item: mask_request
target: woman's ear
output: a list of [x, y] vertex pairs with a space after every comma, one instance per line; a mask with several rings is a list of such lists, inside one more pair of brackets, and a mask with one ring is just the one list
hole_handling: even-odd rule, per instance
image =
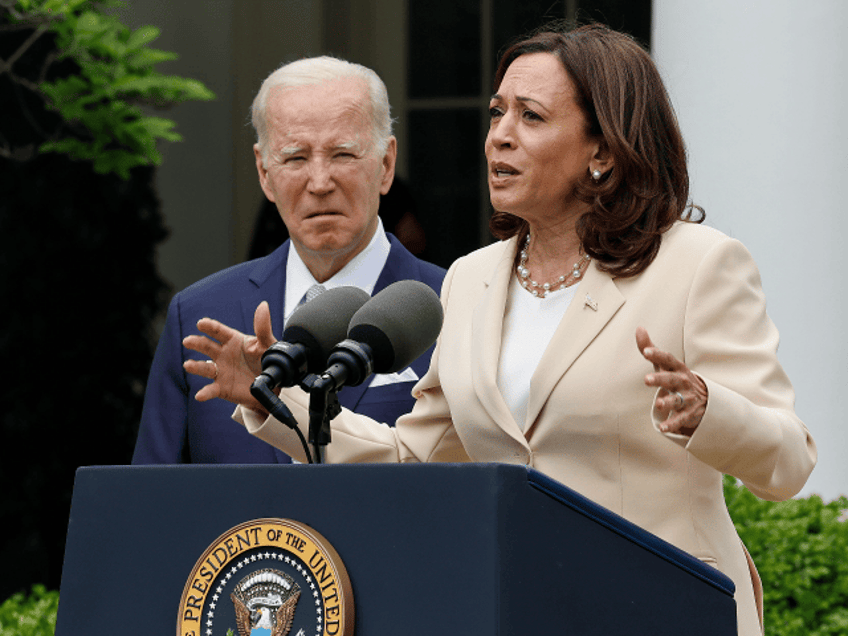
[[607, 174], [614, 166], [614, 158], [605, 140], [600, 138], [598, 146], [589, 164], [589, 170], [590, 174], [594, 175], [599, 172], [603, 175]]

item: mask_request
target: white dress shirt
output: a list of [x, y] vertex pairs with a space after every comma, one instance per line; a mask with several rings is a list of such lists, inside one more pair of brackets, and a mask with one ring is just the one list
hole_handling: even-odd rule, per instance
[[[338, 272], [322, 284], [327, 290], [343, 286], [355, 286], [371, 295], [389, 256], [390, 245], [381, 221], [378, 216], [378, 228], [368, 245]], [[285, 323], [297, 307], [308, 289], [319, 283], [306, 266], [292, 244], [289, 250], [286, 268], [286, 278], [284, 316]]]

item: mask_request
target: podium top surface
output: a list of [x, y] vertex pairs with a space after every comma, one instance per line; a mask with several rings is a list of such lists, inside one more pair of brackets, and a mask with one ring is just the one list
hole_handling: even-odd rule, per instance
[[179, 465], [157, 466], [99, 466], [78, 468], [77, 480], [102, 477], [112, 479], [141, 479], [157, 474], [170, 483], [180, 475], [206, 481], [211, 474], [246, 477], [259, 483], [266, 483], [297, 475], [307, 481], [317, 479], [350, 483], [368, 474], [377, 484], [395, 480], [401, 475], [408, 475], [431, 483], [465, 481], [472, 475], [482, 478], [490, 477], [498, 479], [523, 483], [528, 487], [546, 494], [561, 504], [641, 547], [726, 594], [732, 596], [736, 587], [729, 577], [691, 555], [589, 499], [563, 484], [532, 468], [514, 465], [489, 463], [458, 464], [364, 464], [342, 465]]

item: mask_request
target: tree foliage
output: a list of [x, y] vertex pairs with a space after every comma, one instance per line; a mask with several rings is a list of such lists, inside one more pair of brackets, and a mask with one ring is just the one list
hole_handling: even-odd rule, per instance
[[[213, 95], [200, 81], [159, 73], [154, 67], [159, 63], [175, 59], [177, 55], [149, 47], [159, 34], [159, 29], [148, 25], [132, 31], [114, 15], [103, 13], [104, 9], [123, 6], [116, 0], [15, 0], [0, 0], [0, 9], [7, 14], [3, 27], [5, 33], [19, 32], [26, 35], [0, 68], [15, 86], [18, 94], [27, 91], [43, 98], [47, 107], [60, 115], [53, 125], [40, 131], [43, 139], [32, 151], [64, 153], [75, 159], [91, 161], [96, 173], [116, 173], [126, 180], [132, 167], [161, 164], [161, 156], [157, 149], [157, 140], [177, 141], [181, 139], [172, 120], [147, 114], [151, 107], [162, 107], [189, 100], [209, 100]], [[50, 41], [53, 51], [42, 59], [42, 65], [34, 79], [16, 71], [16, 64], [42, 39]], [[0, 150], [10, 156], [14, 149], [6, 139]]]
[[149, 47], [158, 32], [153, 26], [130, 31], [116, 18], [119, 3], [109, 0], [0, 0], [0, 293], [6, 304], [0, 315], [0, 357], [6, 364], [7, 378], [0, 386], [0, 483], [5, 489], [0, 514], [0, 599], [40, 583], [51, 589], [59, 589], [74, 474], [78, 466], [126, 463], [130, 461], [142, 405], [144, 389], [156, 339], [155, 321], [165, 309], [168, 287], [156, 268], [156, 246], [168, 236], [153, 183], [154, 165], [161, 161], [155, 143], [178, 138], [170, 121], [146, 112], [188, 99], [207, 99], [212, 95], [196, 81], [161, 75], [153, 67], [175, 56]]

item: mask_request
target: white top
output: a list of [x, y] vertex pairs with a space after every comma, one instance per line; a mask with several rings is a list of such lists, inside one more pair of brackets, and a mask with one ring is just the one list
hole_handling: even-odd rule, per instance
[[[362, 289], [371, 296], [389, 255], [390, 245], [381, 220], [378, 216], [378, 228], [368, 245], [338, 272], [322, 284], [327, 290], [343, 286], [353, 286]], [[286, 268], [286, 279], [284, 313], [284, 322], [286, 322], [297, 307], [307, 290], [318, 282], [305, 265], [293, 244], [289, 250]]]
[[[385, 266], [391, 247], [381, 220], [378, 216], [378, 227], [373, 238], [363, 251], [358, 254], [336, 274], [322, 284], [327, 290], [343, 286], [352, 286], [360, 288], [371, 296], [380, 274]], [[295, 248], [290, 246], [287, 262], [284, 315], [286, 323], [309, 288], [318, 283], [301, 259]], [[372, 388], [397, 382], [408, 382], [420, 379], [410, 366], [401, 371], [394, 373], [373, 375], [368, 386]]]
[[519, 428], [526, 429], [526, 415], [531, 379], [542, 357], [576, 292], [577, 284], [548, 294], [545, 298], [533, 296], [521, 287], [516, 274], [511, 277], [503, 325], [502, 341], [497, 378], [498, 387]]

